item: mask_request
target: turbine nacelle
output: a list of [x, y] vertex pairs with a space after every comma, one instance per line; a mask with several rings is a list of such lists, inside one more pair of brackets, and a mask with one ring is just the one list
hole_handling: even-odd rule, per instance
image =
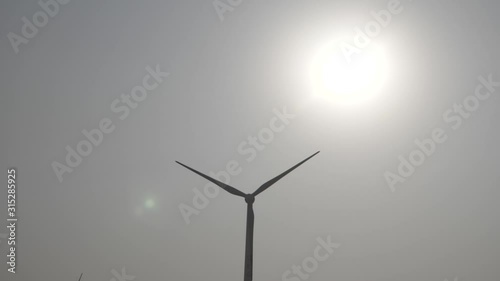
[[245, 198], [245, 202], [248, 204], [253, 204], [255, 201], [255, 196], [252, 194], [246, 194], [244, 198]]

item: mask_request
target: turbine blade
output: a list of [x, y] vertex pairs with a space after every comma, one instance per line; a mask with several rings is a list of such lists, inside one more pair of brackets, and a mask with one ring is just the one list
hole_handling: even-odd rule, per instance
[[199, 175], [212, 182], [226, 191], [230, 193], [238, 196], [245, 197], [245, 193], [242, 192], [237, 189], [219, 181], [208, 176], [183, 164], [177, 161], [175, 161], [175, 162], [184, 167]]
[[254, 216], [253, 207], [252, 203], [247, 203], [247, 220], [246, 239], [245, 258], [244, 281], [252, 281], [253, 275], [253, 245], [254, 223]]
[[78, 281], [80, 281], [82, 277], [83, 273], [81, 273], [81, 274]]
[[319, 151], [315, 153], [302, 161], [274, 178], [265, 183], [256, 190], [253, 194], [255, 196], [256, 196], [265, 190], [278, 181], [286, 175], [295, 169], [314, 156], [319, 153]]

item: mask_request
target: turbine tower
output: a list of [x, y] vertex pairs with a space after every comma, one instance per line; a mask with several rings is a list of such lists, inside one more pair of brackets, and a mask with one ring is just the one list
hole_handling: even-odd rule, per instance
[[284, 172], [260, 186], [257, 190], [250, 194], [246, 194], [235, 188], [210, 177], [177, 161], [174, 161], [177, 163], [208, 180], [212, 182], [226, 191], [234, 195], [239, 196], [244, 198], [247, 204], [247, 214], [246, 237], [245, 258], [244, 281], [252, 281], [253, 275], [253, 245], [254, 223], [254, 218], [253, 205], [256, 196], [267, 189], [286, 175], [320, 152], [318, 151]]

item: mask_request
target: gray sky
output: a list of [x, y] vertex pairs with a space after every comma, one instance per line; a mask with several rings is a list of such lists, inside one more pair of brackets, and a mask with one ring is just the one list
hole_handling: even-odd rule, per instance
[[[499, 81], [499, 1], [401, 1], [401, 11], [371, 39], [374, 46], [383, 46], [388, 70], [380, 88], [364, 90], [374, 94], [369, 101], [347, 105], [327, 95], [319, 95], [311, 82], [310, 65], [321, 47], [334, 41], [340, 47], [338, 34], [345, 34], [352, 46], [356, 27], [363, 28], [373, 19], [371, 12], [387, 9], [389, 1], [240, 1], [220, 0], [231, 9], [218, 14], [212, 1], [81, 1], [73, 0], [59, 8], [35, 34], [16, 47], [8, 40], [10, 32], [22, 37], [23, 17], [33, 22], [33, 15], [42, 10], [37, 1], [3, 1], [0, 5], [0, 49], [2, 97], [0, 104], [1, 181], [0, 212], [4, 224], [7, 218], [7, 168], [18, 168], [17, 207], [17, 274], [7, 273], [8, 242], [0, 236], [0, 280], [77, 280], [82, 271], [86, 280], [110, 281], [123, 268], [137, 280], [242, 280], [246, 208], [244, 200], [222, 191], [187, 221], [179, 207], [193, 206], [194, 188], [203, 192], [206, 180], [173, 163], [176, 159], [206, 173], [224, 171], [228, 162], [235, 161], [242, 172], [230, 177], [230, 184], [247, 193], [318, 150], [322, 152], [258, 196], [255, 206], [254, 280], [283, 280], [283, 273], [312, 256], [319, 239], [329, 237], [340, 246], [311, 273], [308, 280], [383, 281], [499, 280], [500, 234], [498, 191], [500, 159], [498, 121], [500, 114], [500, 87], [483, 101], [473, 97], [481, 76]], [[108, 119], [115, 130], [103, 134], [102, 142], [74, 168], [68, 167], [66, 145], [76, 150], [79, 143], [87, 139], [82, 130], [92, 131]], [[399, 173], [400, 155], [407, 160], [418, 147], [414, 141], [432, 138], [433, 131], [441, 129], [446, 137], [407, 178]], [[145, 83], [157, 85], [133, 109], [120, 98]], [[262, 136], [273, 131], [273, 137], [257, 148], [248, 143], [248, 136]], [[465, 102], [479, 102], [472, 112], [456, 113], [453, 106]], [[59, 178], [53, 168], [55, 162], [73, 169]], [[154, 78], [150, 73], [157, 67], [168, 74]], [[285, 111], [294, 116], [284, 122], [276, 114]], [[387, 181], [388, 173], [405, 181], [391, 184]], [[370, 53], [368, 46], [359, 56]]]

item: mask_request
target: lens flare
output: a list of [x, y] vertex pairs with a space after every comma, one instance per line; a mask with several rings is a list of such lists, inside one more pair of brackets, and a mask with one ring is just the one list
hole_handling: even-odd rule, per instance
[[152, 209], [156, 206], [156, 202], [152, 199], [147, 199], [144, 204], [147, 209]]

